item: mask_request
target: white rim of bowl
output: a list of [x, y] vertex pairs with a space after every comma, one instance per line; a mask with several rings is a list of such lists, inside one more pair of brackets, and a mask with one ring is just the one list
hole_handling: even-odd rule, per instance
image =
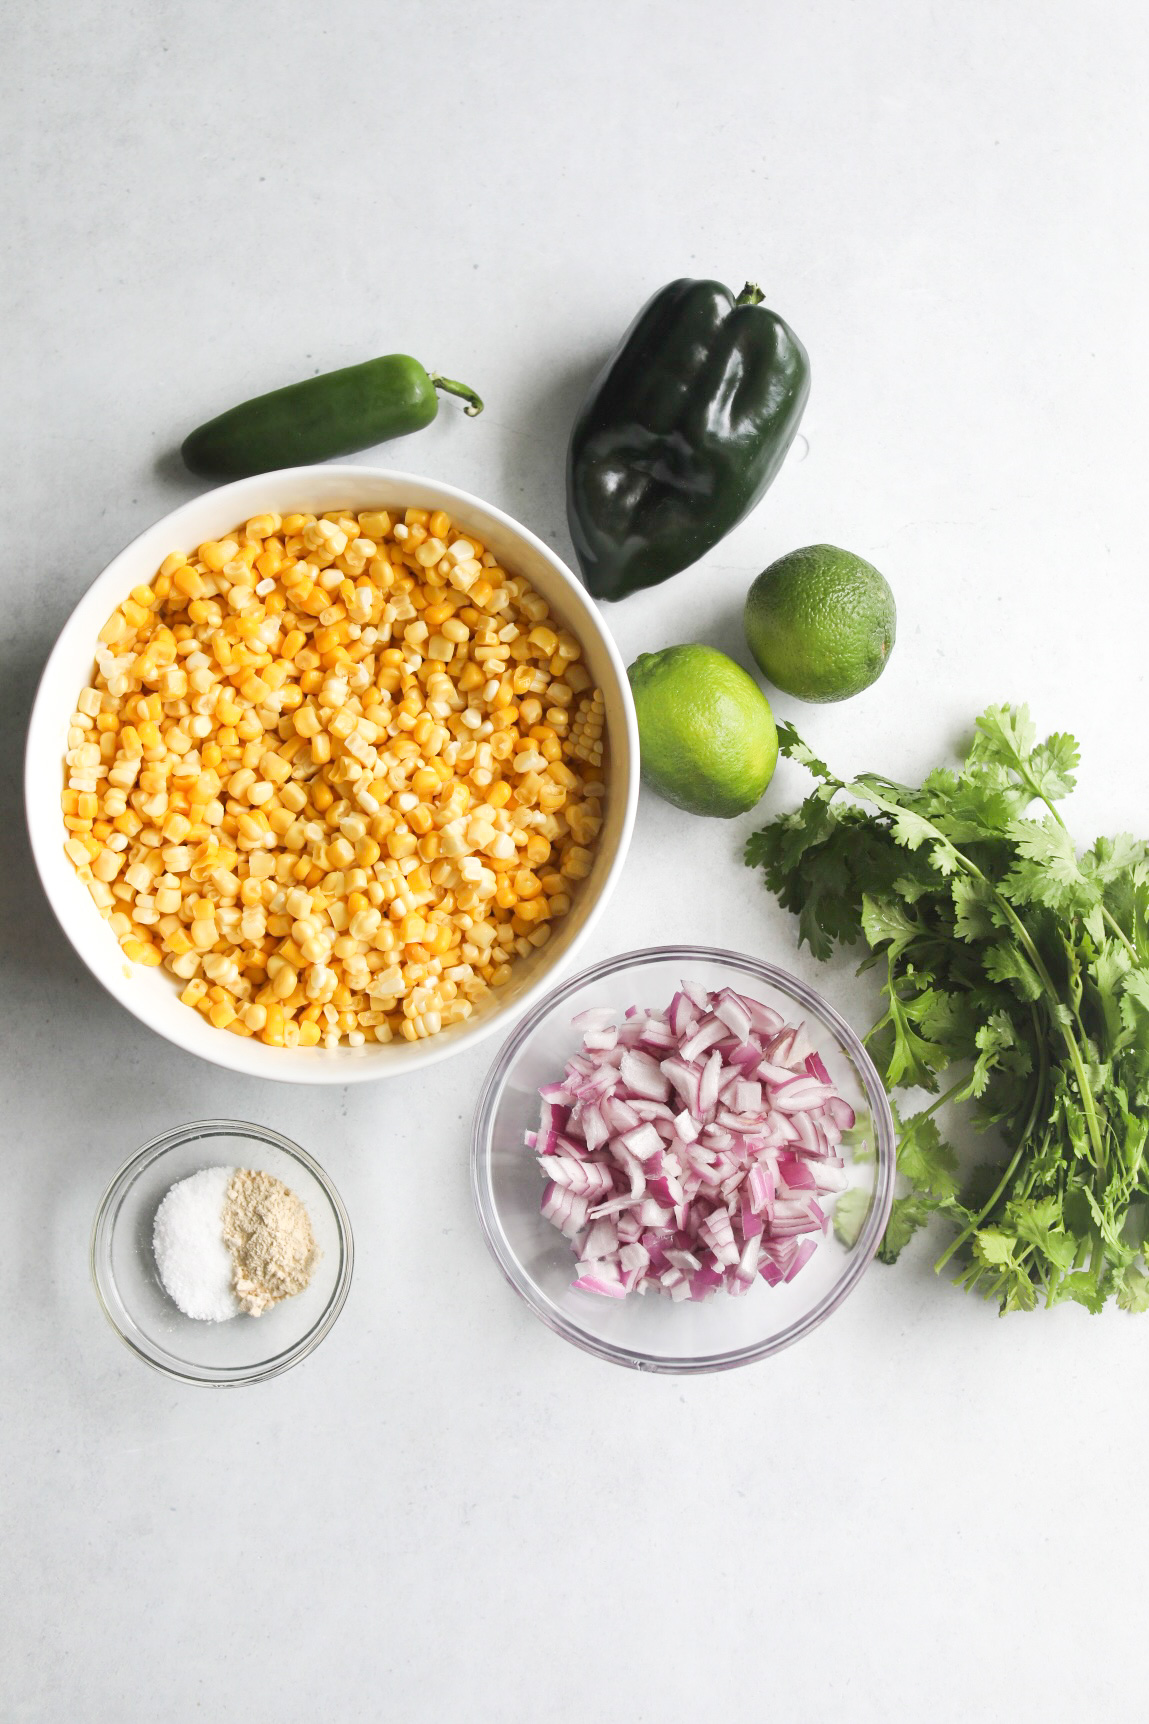
[[[341, 1313], [349, 1293], [354, 1265], [354, 1240], [349, 1216], [339, 1193], [325, 1171], [305, 1149], [272, 1129], [253, 1122], [224, 1119], [195, 1120], [160, 1134], [130, 1156], [112, 1178], [98, 1206], [90, 1234], [89, 1266], [100, 1307], [116, 1335], [132, 1354], [163, 1376], [198, 1387], [218, 1388], [243, 1387], [278, 1376], [308, 1356], [328, 1334]], [[256, 1367], [242, 1367], [219, 1374], [206, 1371], [199, 1375], [179, 1369], [153, 1356], [125, 1333], [105, 1298], [98, 1258], [109, 1243], [122, 1202], [143, 1169], [189, 1136], [206, 1137], [225, 1134], [268, 1143], [304, 1166], [319, 1184], [335, 1216], [340, 1243], [340, 1260], [335, 1286], [323, 1312], [304, 1337]]]
[[[147, 537], [163, 528], [177, 538], [183, 521], [201, 508], [206, 497], [222, 500], [261, 485], [296, 483], [302, 488], [316, 478], [429, 488], [464, 512], [469, 508], [486, 514], [501, 527], [527, 542], [571, 591], [605, 653], [616, 677], [629, 759], [618, 846], [594, 903], [590, 905], [580, 928], [555, 963], [556, 970], [575, 960], [616, 888], [628, 854], [636, 817], [640, 786], [637, 720], [625, 666], [612, 636], [586, 589], [555, 551], [521, 522], [482, 498], [443, 481], [395, 469], [344, 463], [322, 463], [275, 470], [204, 491], [143, 529], [98, 574], [73, 607], [58, 636], [39, 679], [25, 746], [25, 814], [33, 858], [45, 896], [63, 933], [95, 979], [116, 1002], [165, 1040], [214, 1065], [271, 1081], [305, 1084], [345, 1084], [383, 1080], [451, 1058], [501, 1030], [532, 1006], [553, 983], [554, 970], [544, 967], [536, 981], [520, 996], [462, 1028], [401, 1046], [391, 1042], [378, 1052], [344, 1048], [304, 1050], [317, 1057], [313, 1069], [287, 1071], [258, 1068], [245, 1057], [243, 1041], [220, 1030], [218, 1054], [191, 1047], [151, 1021], [145, 1000], [132, 998], [130, 989], [120, 989], [75, 942], [50, 883], [48, 855], [61, 844], [59, 822], [40, 818], [34, 789], [39, 765], [46, 753], [56, 707], [49, 708], [47, 692], [58, 659], [65, 657], [77, 627], [76, 614], [99, 582], [115, 585], [113, 577]], [[120, 958], [117, 945], [111, 962]]]
[[[633, 950], [589, 967], [562, 983], [520, 1020], [500, 1050], [480, 1093], [472, 1127], [471, 1158], [472, 1193], [486, 1243], [502, 1274], [535, 1316], [554, 1332], [586, 1352], [610, 1363], [651, 1374], [682, 1375], [713, 1373], [756, 1362], [777, 1353], [819, 1326], [852, 1292], [876, 1252], [890, 1215], [896, 1180], [896, 1143], [890, 1103], [876, 1069], [857, 1033], [820, 994], [780, 967], [730, 950], [691, 945], [672, 945]], [[874, 1121], [875, 1195], [843, 1276], [820, 1302], [795, 1323], [763, 1343], [723, 1353], [694, 1357], [639, 1353], [585, 1333], [530, 1288], [507, 1241], [491, 1191], [490, 1152], [493, 1121], [512, 1062], [537, 1027], [559, 1005], [586, 984], [640, 965], [663, 961], [725, 963], [789, 994], [816, 1014], [835, 1032], [857, 1071]]]

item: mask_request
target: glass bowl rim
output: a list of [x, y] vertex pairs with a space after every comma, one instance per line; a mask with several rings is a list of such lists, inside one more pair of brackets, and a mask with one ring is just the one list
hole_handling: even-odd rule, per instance
[[[558, 1335], [592, 1355], [613, 1364], [653, 1374], [682, 1375], [712, 1373], [756, 1362], [782, 1350], [822, 1324], [854, 1289], [875, 1254], [889, 1218], [896, 1182], [896, 1146], [893, 1117], [883, 1083], [859, 1036], [822, 995], [777, 965], [729, 949], [698, 945], [677, 944], [634, 949], [585, 968], [556, 987], [516, 1024], [489, 1071], [476, 1104], [471, 1141], [471, 1191], [486, 1244], [504, 1277], [537, 1318]], [[818, 1015], [838, 1037], [856, 1069], [874, 1121], [875, 1196], [844, 1273], [817, 1305], [783, 1330], [759, 1343], [719, 1353], [677, 1356], [646, 1354], [591, 1336], [538, 1297], [506, 1241], [490, 1191], [489, 1166], [494, 1118], [512, 1063], [538, 1027], [566, 999], [591, 982], [654, 962], [709, 962], [731, 966], [787, 994]]]
[[[162, 1375], [184, 1383], [212, 1388], [241, 1387], [278, 1376], [309, 1355], [330, 1331], [346, 1303], [354, 1265], [354, 1241], [349, 1215], [335, 1186], [318, 1162], [302, 1147], [266, 1125], [236, 1119], [214, 1118], [189, 1121], [155, 1136], [125, 1160], [110, 1180], [97, 1208], [89, 1239], [89, 1266], [100, 1307], [117, 1337], [133, 1354]], [[102, 1280], [104, 1247], [109, 1244], [123, 1201], [146, 1168], [193, 1135], [208, 1137], [225, 1133], [270, 1144], [306, 1168], [320, 1186], [334, 1216], [339, 1243], [339, 1263], [334, 1288], [322, 1312], [308, 1331], [298, 1340], [266, 1360], [244, 1367], [181, 1369], [154, 1355], [125, 1332], [108, 1302]], [[107, 1274], [112, 1286], [120, 1293], [109, 1264]]]

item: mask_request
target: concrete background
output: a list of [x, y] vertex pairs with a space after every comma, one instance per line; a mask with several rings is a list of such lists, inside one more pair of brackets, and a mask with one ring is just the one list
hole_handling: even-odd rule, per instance
[[[809, 346], [815, 382], [801, 440], [765, 504], [692, 573], [608, 611], [624, 655], [700, 638], [742, 655], [739, 608], [752, 575], [792, 546], [828, 539], [878, 562], [898, 594], [900, 642], [884, 679], [849, 707], [778, 705], [833, 762], [911, 778], [946, 756], [988, 700], [1028, 699], [1040, 725], [1080, 736], [1085, 768], [1068, 816], [1079, 836], [1145, 826], [1146, 90], [1149, 26], [1134, 2], [810, 0], [330, 3], [13, 3], [6, 10], [3, 483], [0, 790], [4, 1239], [0, 1260], [0, 1716], [15, 1721], [400, 1719], [572, 1724], [602, 1714], [648, 1724], [771, 1711], [802, 1721], [1094, 1719], [1139, 1699], [1148, 1321], [1072, 1309], [1005, 1320], [933, 1279], [929, 1241], [864, 1284], [816, 1336], [764, 1366], [693, 1382], [632, 1377], [564, 1347], [518, 1304], [484, 1252], [466, 1186], [468, 1116], [491, 1046], [415, 1080], [334, 1092], [247, 1082], [180, 1055], [115, 1006], [81, 967], [47, 910], [23, 840], [19, 785], [23, 728], [42, 661], [75, 600], [120, 545], [197, 488], [171, 457], [189, 427], [251, 392], [396, 348], [478, 386], [490, 405], [476, 422], [447, 405], [431, 429], [366, 457], [457, 482], [513, 512], [569, 556], [561, 483], [565, 435], [587, 379], [650, 291], [678, 273], [756, 280]], [[209, 1113], [262, 1120], [297, 1138], [329, 1168], [353, 1215], [359, 1263], [345, 1315], [313, 1359], [269, 1386], [227, 1395], [171, 1386], [118, 1346], [87, 1280], [87, 1233], [100, 1192], [122, 1157], [163, 1127]], [[687, 820], [645, 796], [630, 866], [585, 958], [666, 937], [730, 944], [792, 966], [863, 1026], [874, 1000], [846, 962], [818, 970], [738, 855], [754, 820]], [[803, 775], [784, 768], [762, 812], [797, 799]]]

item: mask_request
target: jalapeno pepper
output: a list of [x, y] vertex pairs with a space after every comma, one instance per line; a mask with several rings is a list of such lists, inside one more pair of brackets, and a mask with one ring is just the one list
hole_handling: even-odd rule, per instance
[[803, 345], [784, 321], [762, 304], [762, 291], [749, 283], [736, 298], [718, 281], [680, 279], [659, 290], [641, 311], [584, 402], [572, 431], [567, 464], [568, 519], [585, 585], [598, 598], [617, 599], [663, 581], [698, 560], [758, 503], [777, 473], [799, 425], [809, 390], [809, 361]]
[[302, 381], [252, 399], [203, 424], [190, 434], [182, 446], [183, 461], [194, 473], [213, 478], [237, 478], [282, 467], [324, 461], [420, 429], [436, 418], [439, 391], [463, 397], [470, 417], [482, 411], [483, 402], [470, 387], [427, 371], [413, 357], [394, 353]]

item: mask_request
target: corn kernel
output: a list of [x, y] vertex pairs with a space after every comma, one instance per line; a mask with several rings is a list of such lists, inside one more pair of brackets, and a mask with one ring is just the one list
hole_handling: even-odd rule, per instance
[[[387, 511], [256, 517], [191, 558], [173, 552], [153, 582], [135, 587], [101, 631], [102, 643], [123, 656], [80, 694], [68, 739], [69, 782], [62, 801], [68, 856], [134, 962], [166, 965], [186, 985], [181, 996], [219, 1027], [278, 1046], [420, 1040], [466, 1018], [487, 987], [503, 985], [515, 960], [550, 938], [550, 920], [570, 910], [570, 883], [589, 873], [602, 816], [605, 704], [580, 663], [580, 644], [551, 619], [548, 605], [440, 511], [408, 510], [397, 528]], [[290, 611], [281, 640], [274, 619]], [[283, 907], [298, 882], [302, 901]]]

